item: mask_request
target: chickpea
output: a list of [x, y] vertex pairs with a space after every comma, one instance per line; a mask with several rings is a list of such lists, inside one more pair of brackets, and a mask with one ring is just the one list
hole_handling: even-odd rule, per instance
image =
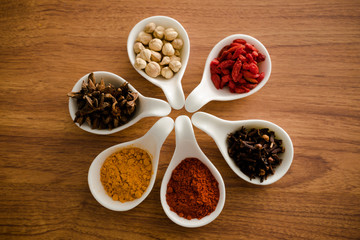
[[153, 34], [154, 37], [157, 38], [161, 39], [165, 36], [164, 35], [165, 28], [161, 26], [157, 26], [154, 31]]
[[165, 55], [170, 56], [174, 55], [175, 51], [172, 45], [170, 44], [172, 43], [165, 43], [162, 49], [162, 53]]
[[161, 60], [160, 65], [168, 65], [169, 64], [171, 60], [169, 56], [165, 56], [162, 58], [162, 62]]
[[135, 60], [134, 67], [137, 69], [141, 70], [145, 68], [147, 64], [147, 62], [141, 58], [136, 58]]
[[172, 71], [177, 72], [179, 71], [182, 66], [181, 62], [179, 61], [172, 61], [169, 63], [169, 67], [170, 67]]
[[136, 41], [138, 41], [144, 44], [144, 45], [148, 45], [151, 39], [152, 39], [152, 35], [148, 33], [146, 33], [143, 31], [139, 33], [137, 38]]
[[167, 28], [166, 30], [165, 28], [164, 35], [166, 40], [171, 41], [175, 39], [178, 35], [178, 33], [172, 28]]
[[149, 62], [151, 61], [151, 50], [147, 49], [142, 49], [144, 50], [141, 50], [140, 54], [140, 58], [141, 58], [146, 61]]
[[156, 24], [151, 22], [152, 23], [148, 23], [145, 27], [144, 31], [147, 33], [151, 33], [149, 34], [153, 33], [156, 27]]
[[174, 48], [175, 49], [179, 50], [182, 49], [183, 45], [183, 40], [179, 38], [177, 38], [173, 40], [172, 43], [172, 44]]
[[172, 55], [174, 56], [170, 56], [170, 61], [177, 61], [181, 62], [181, 58], [176, 56], [177, 55]]
[[152, 50], [157, 51], [161, 51], [162, 47], [163, 47], [163, 43], [160, 39], [156, 38], [152, 39], [149, 43], [149, 48]]
[[155, 51], [151, 51], [151, 60], [156, 62], [160, 62], [162, 57], [161, 54], [161, 53]]
[[180, 51], [176, 49], [174, 55], [179, 57], [181, 55]]
[[173, 75], [174, 75], [172, 70], [168, 67], [164, 67], [163, 69], [162, 67], [161, 74], [164, 78], [169, 79], [173, 77]]
[[145, 49], [145, 48], [141, 42], [136, 42], [134, 45], [134, 52], [137, 54], [141, 52], [141, 50]]
[[154, 77], [156, 77], [160, 75], [160, 70], [161, 68], [159, 64], [153, 61], [149, 62], [145, 68], [145, 72], [146, 72], [148, 76], [156, 78]]

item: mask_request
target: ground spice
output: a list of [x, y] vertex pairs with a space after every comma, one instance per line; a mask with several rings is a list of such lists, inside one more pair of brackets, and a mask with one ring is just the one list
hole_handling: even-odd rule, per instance
[[208, 168], [199, 160], [195, 158], [186, 158], [173, 170], [172, 175], [167, 187], [166, 199], [171, 211], [176, 212], [179, 216], [190, 220], [194, 218], [200, 219], [212, 213], [216, 208], [219, 198], [219, 190], [218, 183]]
[[131, 201], [140, 198], [149, 185], [152, 172], [152, 165], [150, 155], [145, 150], [138, 148], [125, 148], [113, 154], [106, 159], [101, 169], [101, 181], [107, 193], [113, 200], [123, 202]]

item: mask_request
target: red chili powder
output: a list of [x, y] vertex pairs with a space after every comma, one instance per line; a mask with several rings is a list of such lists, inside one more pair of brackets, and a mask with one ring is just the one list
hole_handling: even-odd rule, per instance
[[186, 158], [174, 169], [167, 187], [166, 199], [171, 211], [176, 212], [179, 216], [190, 220], [194, 218], [200, 219], [212, 213], [216, 208], [219, 198], [219, 190], [218, 183], [208, 168], [199, 160], [195, 158]]

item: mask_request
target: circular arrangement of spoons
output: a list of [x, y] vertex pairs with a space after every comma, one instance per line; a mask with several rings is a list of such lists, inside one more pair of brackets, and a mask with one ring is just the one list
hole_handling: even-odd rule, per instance
[[[190, 53], [190, 42], [186, 31], [180, 23], [172, 18], [164, 16], [154, 16], [145, 19], [136, 24], [130, 32], [127, 43], [127, 50], [130, 63], [141, 76], [163, 90], [168, 102], [161, 100], [144, 96], [123, 78], [110, 72], [100, 71], [85, 75], [77, 81], [72, 90], [73, 97], [69, 97], [69, 110], [71, 118], [82, 129], [88, 132], [101, 135], [112, 134], [125, 129], [135, 124], [144, 117], [161, 117], [143, 137], [127, 142], [115, 145], [103, 151], [93, 160], [88, 173], [88, 182], [90, 190], [95, 199], [103, 206], [113, 211], [127, 211], [139, 205], [150, 193], [154, 185], [158, 167], [161, 147], [175, 125], [176, 147], [172, 158], [163, 177], [160, 192], [160, 199], [165, 214], [175, 223], [181, 226], [191, 228], [204, 226], [217, 218], [224, 207], [226, 194], [224, 182], [220, 173], [202, 151], [196, 141], [192, 125], [207, 133], [215, 142], [219, 150], [231, 169], [242, 179], [252, 184], [261, 185], [266, 185], [274, 183], [284, 176], [289, 169], [293, 159], [294, 151], [292, 142], [288, 134], [280, 127], [273, 123], [262, 120], [251, 120], [229, 121], [221, 119], [207, 113], [196, 111], [211, 101], [228, 101], [243, 98], [253, 94], [262, 88], [269, 79], [271, 72], [271, 61], [270, 56], [263, 44], [253, 37], [242, 34], [236, 34], [225, 38], [215, 45], [207, 59], [202, 78], [199, 84], [189, 95], [186, 100], [184, 94], [181, 83], [188, 61]], [[204, 217], [187, 219], [172, 210], [167, 201], [167, 195], [168, 185], [174, 170], [186, 158], [196, 158], [207, 167], [218, 183], [219, 193], [218, 201], [215, 210]], [[277, 138], [281, 139], [285, 151], [281, 153], [282, 163], [276, 169], [275, 173], [267, 177], [266, 181], [262, 181], [258, 178], [252, 179], [241, 171], [230, 156], [227, 141], [227, 135], [243, 127], [250, 128], [265, 128], [276, 133]], [[152, 173], [149, 184], [141, 197], [131, 201], [123, 202], [115, 200], [108, 195], [100, 179], [100, 171], [107, 157], [126, 147], [137, 147], [145, 150], [150, 154], [152, 163]], [[257, 48], [265, 57], [265, 61], [261, 62], [258, 67], [265, 75], [261, 82], [248, 93], [232, 93], [227, 89], [216, 89], [211, 79], [210, 62], [217, 57], [222, 48], [237, 39], [243, 39]], [[182, 68], [168, 79], [159, 76], [154, 78], [135, 67], [136, 55], [134, 51], [134, 45], [138, 35], [149, 23], [176, 30], [183, 41], [183, 46], [180, 51]], [[88, 110], [92, 112], [99, 108], [99, 104], [104, 104], [104, 96], [109, 100], [108, 106], [123, 106], [128, 101], [136, 102], [136, 109], [131, 105], [126, 107], [132, 109], [131, 116], [126, 122], [109, 129], [95, 128], [83, 120], [79, 123], [78, 118], [83, 113], [79, 106], [78, 99], [83, 98], [82, 103], [89, 105], [95, 110]], [[188, 116], [178, 116], [175, 121], [166, 116], [171, 112], [171, 108], [180, 109], [184, 106], [188, 112], [196, 112], [190, 120]], [[119, 96], [115, 97], [108, 95], [116, 90], [121, 93], [122, 85], [132, 93], [129, 99]], [[113, 85], [115, 90], [106, 90], [102, 93], [97, 93], [99, 88], [104, 89], [104, 83]], [[84, 87], [87, 81], [92, 87], [94, 92], [88, 93]], [[94, 94], [102, 94], [101, 103], [96, 99], [91, 100]], [[81, 91], [86, 92], [87, 96], [75, 95]], [[98, 118], [108, 122], [103, 116]], [[91, 84], [90, 78], [95, 78]], [[132, 96], [137, 96], [133, 100]]]

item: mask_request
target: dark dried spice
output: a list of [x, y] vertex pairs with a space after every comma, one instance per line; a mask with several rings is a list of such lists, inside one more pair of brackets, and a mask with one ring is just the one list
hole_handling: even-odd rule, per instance
[[234, 133], [230, 133], [227, 138], [228, 150], [229, 155], [244, 174], [249, 175], [250, 180], [259, 177], [261, 182], [267, 179], [267, 176], [275, 172], [274, 168], [281, 164], [282, 160], [277, 154], [284, 152], [285, 148], [281, 146], [283, 141], [275, 138], [275, 133], [266, 128], [258, 129], [251, 129], [248, 131], [243, 127]]
[[74, 122], [78, 123], [81, 125], [86, 122], [92, 129], [113, 129], [126, 123], [131, 119], [135, 112], [137, 105], [138, 94], [129, 90], [128, 83], [124, 83], [121, 87], [116, 88], [110, 84], [105, 85], [104, 79], [101, 79], [99, 83], [96, 83], [95, 77], [93, 73], [90, 73], [87, 82], [83, 81], [80, 92], [71, 92], [66, 95], [77, 100], [78, 111], [76, 112]]

